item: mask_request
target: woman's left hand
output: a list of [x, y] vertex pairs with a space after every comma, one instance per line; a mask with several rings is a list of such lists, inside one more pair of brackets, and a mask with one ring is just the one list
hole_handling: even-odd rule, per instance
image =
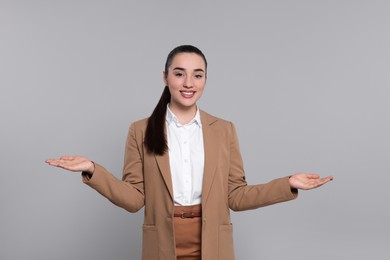
[[289, 179], [289, 181], [291, 188], [299, 189], [304, 190], [308, 190], [316, 188], [321, 186], [328, 182], [333, 180], [333, 176], [328, 176], [324, 178], [322, 178], [317, 174], [312, 174], [299, 173], [292, 175]]

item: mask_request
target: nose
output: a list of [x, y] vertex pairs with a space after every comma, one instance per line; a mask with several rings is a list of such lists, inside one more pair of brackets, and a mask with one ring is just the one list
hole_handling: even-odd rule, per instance
[[187, 88], [193, 88], [193, 81], [191, 77], [186, 77], [184, 83], [184, 87]]

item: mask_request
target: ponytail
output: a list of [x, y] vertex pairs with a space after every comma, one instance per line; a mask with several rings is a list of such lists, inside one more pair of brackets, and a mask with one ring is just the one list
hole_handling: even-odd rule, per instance
[[168, 149], [167, 141], [165, 133], [165, 126], [166, 114], [167, 106], [170, 101], [171, 95], [168, 87], [166, 86], [157, 105], [156, 106], [152, 114], [148, 119], [144, 142], [147, 150], [150, 153], [158, 155], [163, 155]]

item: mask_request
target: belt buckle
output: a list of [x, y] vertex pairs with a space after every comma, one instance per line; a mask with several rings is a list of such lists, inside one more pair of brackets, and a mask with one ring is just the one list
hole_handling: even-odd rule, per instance
[[181, 213], [181, 217], [182, 219], [189, 218], [193, 218], [194, 217], [194, 213], [192, 212], [191, 211], [190, 215], [186, 215], [186, 212], [182, 211]]

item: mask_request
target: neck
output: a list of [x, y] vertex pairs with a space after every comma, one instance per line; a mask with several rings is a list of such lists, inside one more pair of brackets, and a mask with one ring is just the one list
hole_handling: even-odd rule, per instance
[[169, 104], [169, 109], [175, 114], [178, 119], [180, 123], [184, 125], [190, 122], [195, 116], [197, 111], [197, 107], [196, 105], [189, 107], [178, 107], [171, 104]]

